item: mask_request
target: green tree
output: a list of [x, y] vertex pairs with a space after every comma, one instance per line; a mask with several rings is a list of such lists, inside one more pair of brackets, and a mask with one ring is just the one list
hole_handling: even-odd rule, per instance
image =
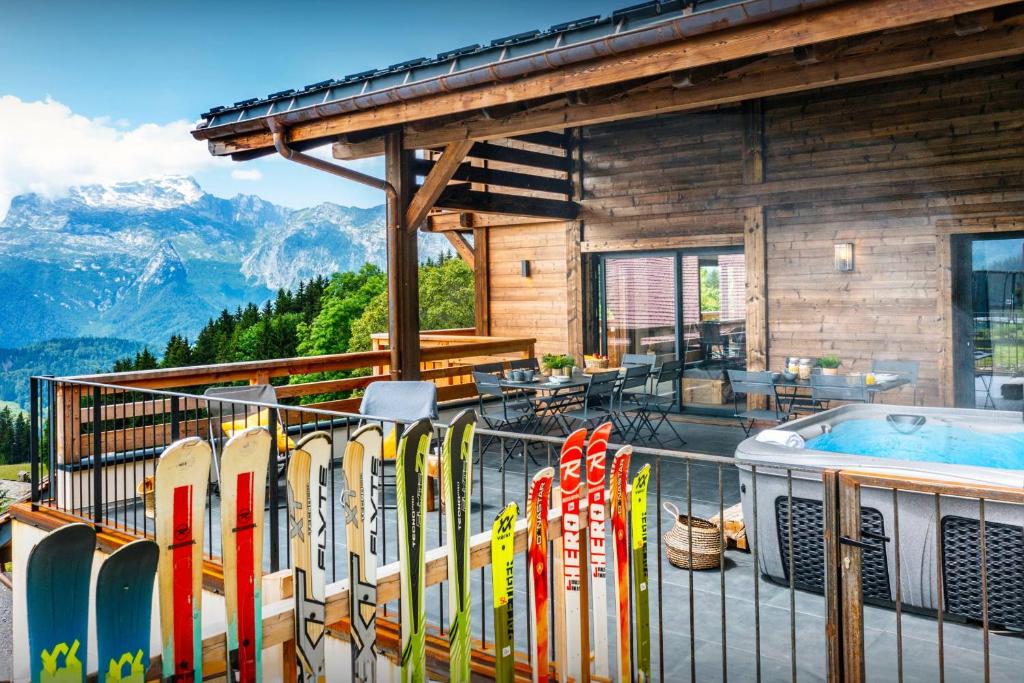
[[335, 274], [324, 292], [319, 313], [309, 324], [301, 323], [298, 328], [299, 343], [297, 349], [300, 355], [319, 355], [351, 351], [350, 344], [353, 322], [362, 315], [371, 301], [386, 291], [386, 277], [378, 267], [367, 263], [357, 273], [349, 272]]

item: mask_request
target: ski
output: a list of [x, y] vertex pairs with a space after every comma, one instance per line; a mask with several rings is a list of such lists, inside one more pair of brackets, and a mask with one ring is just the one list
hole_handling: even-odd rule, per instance
[[514, 626], [514, 550], [515, 528], [518, 511], [517, 503], [510, 503], [496, 518], [492, 527], [491, 553], [493, 602], [495, 633], [495, 650], [496, 654], [495, 679], [497, 683], [512, 683], [514, 679], [514, 653], [515, 649]]
[[199, 438], [191, 437], [172, 443], [162, 454], [157, 464], [155, 478], [156, 541], [159, 547], [159, 560], [158, 564], [163, 680], [178, 682], [202, 680], [201, 624], [202, 596], [202, 581], [205, 507], [211, 460], [211, 447]]
[[159, 556], [159, 547], [151, 540], [137, 540], [120, 547], [107, 558], [100, 567], [96, 582], [95, 605], [98, 658], [98, 682], [103, 683], [144, 683], [150, 661], [149, 657], [153, 591]]
[[226, 676], [229, 683], [256, 683], [262, 680], [262, 603], [261, 599], [263, 556], [264, 504], [272, 436], [266, 428], [252, 427], [237, 433], [224, 446], [220, 468], [222, 559], [227, 630]]
[[547, 683], [549, 670], [549, 594], [548, 578], [549, 574], [548, 518], [550, 507], [550, 498], [554, 475], [554, 470], [549, 466], [535, 474], [531, 483], [527, 508], [528, 526], [528, 584], [532, 599], [529, 605], [529, 616], [534, 642], [530, 651], [532, 683]]
[[470, 563], [469, 559], [471, 486], [472, 480], [472, 445], [477, 418], [474, 410], [464, 410], [457, 415], [446, 430], [441, 456], [442, 478], [441, 488], [443, 496], [448, 544], [449, 616], [449, 662], [450, 680], [454, 683], [470, 683]]
[[86, 682], [90, 579], [96, 540], [95, 530], [87, 524], [76, 523], [61, 527], [47, 534], [30, 552], [27, 562], [26, 577], [29, 659], [32, 683], [47, 681]]
[[325, 682], [323, 637], [325, 629], [325, 562], [327, 527], [328, 478], [330, 469], [331, 439], [325, 432], [314, 432], [302, 439], [291, 453], [287, 471], [288, 511], [288, 531], [292, 559], [295, 609], [294, 631], [297, 681], [301, 683], [321, 683]]
[[632, 447], [624, 446], [616, 453], [612, 463], [610, 478], [610, 496], [612, 540], [616, 573], [614, 589], [616, 612], [615, 617], [616, 651], [618, 655], [618, 675], [616, 680], [631, 681], [630, 599], [628, 527], [627, 513], [628, 505], [628, 492], [627, 485]]
[[378, 505], [382, 467], [382, 432], [379, 425], [369, 424], [354, 432], [347, 445], [343, 463], [341, 487], [341, 504], [344, 512], [349, 556], [350, 598], [350, 620], [352, 639], [352, 679], [359, 683], [376, 683], [376, 638]]
[[581, 529], [587, 524], [581, 513], [583, 453], [586, 437], [586, 429], [580, 429], [569, 435], [562, 448], [560, 459], [561, 520], [562, 538], [562, 563], [564, 575], [566, 646], [565, 658], [568, 678], [582, 682], [584, 661], [589, 668], [589, 655], [585, 659], [582, 649], [581, 586], [586, 549], [581, 546]]
[[637, 474], [633, 481], [631, 495], [631, 532], [632, 536], [635, 619], [636, 680], [640, 683], [645, 683], [651, 679], [650, 625], [649, 612], [647, 538], [647, 492], [650, 476], [650, 464], [645, 464]]
[[400, 577], [401, 639], [401, 682], [406, 683], [422, 683], [425, 679], [425, 563], [424, 508], [427, 482], [426, 473], [426, 458], [432, 435], [432, 426], [429, 419], [422, 419], [406, 427], [398, 444], [396, 466], [396, 490], [398, 510]]
[[592, 433], [587, 444], [586, 457], [586, 472], [589, 522], [588, 526], [591, 591], [591, 598], [594, 609], [594, 639], [595, 673], [602, 678], [609, 678], [608, 616], [606, 580], [607, 569], [605, 488], [607, 444], [613, 428], [612, 423], [608, 422], [601, 425]]

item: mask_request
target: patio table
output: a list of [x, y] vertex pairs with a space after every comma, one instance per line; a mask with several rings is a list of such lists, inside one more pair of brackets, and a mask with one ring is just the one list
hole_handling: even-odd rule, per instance
[[566, 409], [577, 402], [590, 381], [590, 376], [584, 373], [573, 374], [568, 382], [553, 382], [546, 378], [542, 377], [529, 381], [518, 382], [503, 378], [498, 382], [502, 388], [530, 393], [543, 393], [548, 395], [541, 405], [549, 416]]
[[[774, 382], [780, 401], [788, 401], [787, 413], [792, 411], [801, 394], [811, 391], [811, 381], [798, 378], [787, 380], [781, 374]], [[906, 377], [897, 377], [896, 379], [878, 382], [866, 386], [869, 398], [872, 402], [877, 394], [897, 389], [910, 383]]]

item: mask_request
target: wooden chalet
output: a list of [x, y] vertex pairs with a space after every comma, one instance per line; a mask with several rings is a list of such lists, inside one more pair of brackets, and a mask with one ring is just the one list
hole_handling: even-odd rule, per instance
[[[275, 153], [351, 178], [344, 161], [385, 154], [387, 181], [359, 178], [389, 191], [389, 247], [394, 375], [409, 378], [418, 374], [415, 231], [442, 232], [476, 272], [476, 334], [536, 338], [538, 353], [652, 353], [697, 361], [710, 350], [748, 369], [778, 369], [788, 357], [837, 355], [847, 371], [869, 371], [877, 359], [901, 359], [919, 363], [918, 399], [927, 404], [975, 406], [976, 368], [968, 307], [971, 241], [1004, 233], [995, 248], [1015, 249], [1024, 226], [1024, 3], [986, 0], [749, 0], [712, 2], [647, 2], [603, 18], [592, 17], [467, 48], [210, 110], [194, 133], [216, 155], [242, 160]], [[720, 373], [696, 373], [684, 392], [696, 406], [719, 406], [728, 398]], [[701, 303], [701, 277], [719, 279], [718, 312]], [[331, 144], [337, 165], [310, 159], [303, 151]]]

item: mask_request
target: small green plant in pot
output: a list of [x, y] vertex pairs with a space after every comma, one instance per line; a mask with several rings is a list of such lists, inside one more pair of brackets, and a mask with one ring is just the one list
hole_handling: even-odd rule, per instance
[[575, 365], [575, 361], [571, 356], [563, 354], [545, 354], [542, 358], [542, 364], [545, 369], [549, 371], [552, 376], [559, 376], [571, 374], [572, 369]]
[[818, 364], [821, 367], [823, 375], [837, 375], [839, 366], [841, 365], [840, 359], [834, 355], [830, 355], [828, 356], [824, 356], [819, 359]]

